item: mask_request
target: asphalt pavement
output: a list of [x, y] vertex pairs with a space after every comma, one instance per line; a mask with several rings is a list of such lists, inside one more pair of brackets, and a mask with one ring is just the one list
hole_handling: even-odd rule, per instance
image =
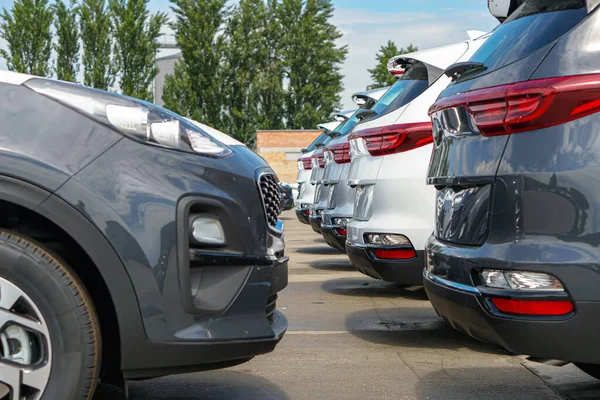
[[561, 368], [531, 363], [521, 356], [508, 355], [502, 350], [478, 342], [449, 328], [438, 318], [420, 287], [401, 287], [368, 278], [355, 271], [344, 255], [332, 249], [308, 226], [299, 223], [291, 211], [282, 215], [286, 226], [287, 253], [290, 257], [289, 286], [281, 293], [278, 308], [285, 313], [289, 321], [289, 330], [275, 351], [234, 368], [211, 372], [197, 373], [130, 383], [130, 399], [136, 400], [291, 399], [521, 399], [600, 399], [600, 383], [588, 377], [571, 365]]

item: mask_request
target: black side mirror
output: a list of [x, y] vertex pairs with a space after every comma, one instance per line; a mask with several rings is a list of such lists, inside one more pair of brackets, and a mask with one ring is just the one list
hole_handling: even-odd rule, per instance
[[308, 152], [308, 149], [306, 148], [302, 148], [301, 151], [302, 154], [304, 154]]
[[374, 110], [368, 109], [359, 109], [361, 110], [357, 111], [355, 115], [357, 119], [362, 120], [360, 121], [371, 118], [377, 114]]

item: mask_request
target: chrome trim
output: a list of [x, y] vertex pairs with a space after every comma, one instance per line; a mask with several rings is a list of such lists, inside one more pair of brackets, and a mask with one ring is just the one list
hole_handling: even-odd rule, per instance
[[480, 295], [481, 293], [476, 287], [470, 286], [454, 282], [440, 277], [433, 274], [426, 269], [424, 269], [423, 275], [425, 279], [427, 279], [433, 283], [453, 289], [472, 294]]
[[357, 248], [364, 249], [368, 249], [368, 247], [366, 244], [360, 243], [354, 243], [347, 240], [346, 243], [346, 245]]

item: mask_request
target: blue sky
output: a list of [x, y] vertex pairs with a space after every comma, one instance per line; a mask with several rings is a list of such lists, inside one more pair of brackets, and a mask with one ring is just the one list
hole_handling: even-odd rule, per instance
[[[371, 82], [367, 70], [375, 65], [375, 54], [379, 48], [389, 40], [395, 41], [398, 46], [403, 47], [412, 44], [422, 49], [431, 48], [467, 39], [466, 30], [489, 31], [497, 25], [497, 21], [487, 11], [487, 0], [332, 0], [336, 8], [333, 21], [344, 35], [339, 44], [349, 45], [348, 57], [342, 69], [344, 76], [344, 92], [341, 97], [345, 108], [352, 108], [351, 96], [354, 92], [363, 90]], [[151, 10], [170, 11], [168, 0], [151, 0], [150, 5]], [[0, 7], [11, 8], [12, 0], [0, 0]], [[4, 61], [0, 59], [0, 69], [6, 68]], [[0, 39], [0, 48], [6, 44]]]

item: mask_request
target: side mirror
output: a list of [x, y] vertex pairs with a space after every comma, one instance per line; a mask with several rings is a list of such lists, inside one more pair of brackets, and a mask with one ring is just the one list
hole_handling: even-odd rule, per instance
[[502, 22], [508, 18], [525, 0], [488, 0], [488, 7], [491, 14], [495, 17], [501, 22]]
[[373, 110], [369, 109], [362, 109], [358, 111], [357, 111], [355, 115], [357, 119], [362, 120], [370, 118], [378, 114]]
[[304, 154], [308, 152], [308, 149], [306, 148], [302, 148], [301, 151], [302, 154]]

